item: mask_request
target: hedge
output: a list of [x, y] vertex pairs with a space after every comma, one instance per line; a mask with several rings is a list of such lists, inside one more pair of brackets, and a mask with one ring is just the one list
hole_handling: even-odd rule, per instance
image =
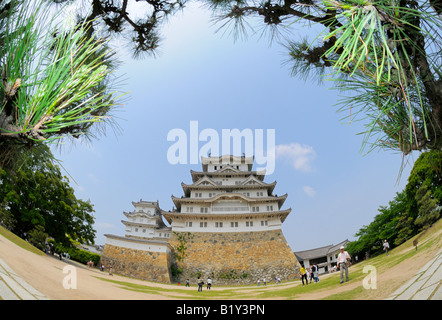
[[67, 252], [72, 260], [85, 264], [89, 261], [93, 261], [94, 265], [96, 266], [99, 264], [100, 260], [100, 255], [95, 253], [92, 253], [88, 251], [82, 250], [76, 247], [66, 247], [59, 243], [54, 242], [54, 246], [55, 252], [59, 253], [61, 252], [65, 253]]

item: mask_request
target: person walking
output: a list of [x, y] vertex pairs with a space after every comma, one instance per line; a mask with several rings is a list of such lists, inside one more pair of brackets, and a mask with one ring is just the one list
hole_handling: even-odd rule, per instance
[[305, 267], [302, 265], [300, 270], [301, 274], [301, 279], [304, 287], [304, 278], [305, 280], [307, 285], [308, 285], [308, 281]]
[[337, 266], [339, 267], [340, 271], [340, 283], [341, 285], [344, 281], [343, 276], [345, 270], [346, 282], [349, 281], [348, 270], [348, 266], [347, 264], [351, 259], [350, 255], [348, 253], [342, 245], [340, 248], [340, 253], [338, 254], [337, 261]]
[[383, 249], [386, 253], [386, 256], [388, 256], [389, 244], [385, 238], [383, 245]]
[[186, 285], [184, 286], [189, 287], [190, 287], [190, 280], [188, 279], [186, 279]]
[[314, 281], [315, 283], [319, 282], [319, 279], [318, 275], [319, 269], [317, 264], [315, 263], [312, 268], [312, 272]]
[[212, 283], [212, 279], [209, 277], [207, 281], [207, 290], [210, 290], [211, 288]]
[[197, 280], [198, 284], [198, 292], [202, 292], [202, 288], [204, 283], [203, 281], [204, 280], [199, 277], [198, 278], [198, 282]]

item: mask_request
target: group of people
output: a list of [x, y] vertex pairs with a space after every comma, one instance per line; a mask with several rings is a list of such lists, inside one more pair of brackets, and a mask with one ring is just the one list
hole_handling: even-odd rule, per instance
[[[263, 285], [266, 286], [267, 282], [266, 278], [263, 278], [262, 281]], [[257, 281], [257, 285], [260, 286], [261, 282], [261, 279], [258, 279]]]
[[[204, 282], [203, 278], [199, 277], [198, 277], [197, 281], [198, 287], [198, 292], [202, 292], [202, 287], [203, 289]], [[212, 279], [209, 277], [207, 280], [207, 290], [210, 290], [212, 285]], [[186, 287], [190, 287], [190, 280], [188, 279], [186, 279]]]
[[[112, 266], [109, 266], [109, 275], [113, 275], [113, 270]], [[104, 270], [105, 268], [103, 264], [100, 264], [100, 268], [99, 266], [100, 271], [104, 272]]]
[[[337, 257], [337, 264], [336, 266], [337, 270], [340, 270], [340, 283], [342, 284], [344, 281], [344, 272], [345, 274], [345, 282], [349, 281], [349, 277], [348, 268], [351, 262], [351, 258], [349, 254], [345, 249], [343, 245], [340, 248], [340, 252]], [[318, 265], [314, 263], [308, 272], [305, 268], [304, 265], [301, 265], [300, 274], [301, 280], [303, 285], [308, 284], [308, 273], [310, 274], [310, 284], [313, 278], [315, 282], [319, 282], [318, 271]], [[388, 246], [387, 249], [383, 249], [386, 251], [388, 250]]]
[[[198, 277], [197, 281], [198, 287], [198, 292], [201, 292], [204, 284], [204, 282], [203, 278], [199, 277]], [[267, 282], [266, 278], [261, 279], [263, 280], [259, 279], [257, 281], [257, 285], [260, 286], [261, 282], [265, 287], [267, 283]], [[207, 280], [207, 290], [210, 290], [212, 285], [212, 279], [209, 277]], [[277, 284], [281, 282], [280, 278], [279, 277], [275, 277], [275, 283]], [[190, 280], [188, 279], [186, 279], [186, 287], [190, 287]]]
[[[87, 262], [87, 266], [90, 268], [93, 268], [94, 266], [94, 262], [91, 260]], [[99, 266], [99, 270], [103, 272], [104, 272], [105, 268], [104, 264], [101, 263]], [[108, 271], [109, 269], [109, 275], [113, 275], [113, 270], [112, 266], [109, 266]]]
[[[267, 284], [267, 279], [265, 278], [261, 279], [263, 280], [259, 279], [257, 281], [257, 285], [260, 286], [261, 284], [262, 283], [265, 287]], [[275, 277], [274, 280], [275, 280], [275, 284], [281, 283], [281, 279], [279, 277]]]
[[[306, 284], [308, 285], [308, 278], [310, 278], [310, 284], [313, 280], [316, 284], [316, 282], [319, 282], [319, 268], [317, 264], [315, 262], [307, 271], [304, 266], [305, 265], [301, 265], [300, 273], [300, 277], [303, 284], [303, 285]], [[304, 282], [305, 279], [305, 284]]]
[[70, 258], [70, 257], [69, 253], [66, 252], [62, 253], [64, 252], [60, 252], [59, 255], [59, 260], [67, 262]]

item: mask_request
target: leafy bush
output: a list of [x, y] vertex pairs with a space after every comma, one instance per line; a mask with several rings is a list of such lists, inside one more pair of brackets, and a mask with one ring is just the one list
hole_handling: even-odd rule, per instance
[[65, 252], [69, 254], [70, 258], [75, 261], [85, 264], [89, 261], [93, 261], [94, 265], [98, 265], [100, 261], [100, 255], [95, 253], [87, 252], [89, 251], [82, 250], [74, 246], [70, 247], [63, 246], [62, 244], [54, 242], [54, 248], [57, 253], [61, 253], [59, 252], [65, 253]]

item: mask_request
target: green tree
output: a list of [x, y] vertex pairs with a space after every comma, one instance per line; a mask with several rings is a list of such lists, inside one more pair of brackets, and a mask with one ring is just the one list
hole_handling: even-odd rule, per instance
[[414, 235], [415, 231], [413, 220], [413, 219], [409, 214], [408, 212], [403, 212], [397, 219], [397, 226], [396, 224], [397, 232], [396, 237], [393, 242], [396, 246], [401, 244], [409, 239]]
[[411, 199], [415, 199], [417, 191], [423, 186], [425, 186], [430, 190], [432, 195], [441, 205], [442, 201], [442, 151], [436, 150], [432, 150], [427, 152], [422, 153], [415, 162], [413, 168], [410, 173], [407, 184], [405, 189], [408, 197]]
[[[441, 22], [442, 6], [438, 0], [417, 1], [413, 0], [264, 0], [201, 0], [213, 13], [221, 28], [232, 27], [235, 37], [247, 34], [249, 28], [253, 33], [262, 26], [247, 22], [261, 20], [264, 26], [269, 28], [273, 38], [280, 34], [289, 39], [287, 46], [293, 75], [326, 79], [335, 81], [336, 86], [346, 94], [340, 102], [342, 111], [348, 112], [346, 118], [352, 121], [356, 118], [367, 120], [364, 145], [399, 150], [405, 154], [415, 150], [442, 150], [442, 135]], [[169, 16], [184, 8], [190, 0], [172, 0], [118, 1], [95, 0], [90, 2], [93, 9], [80, 15], [84, 21], [93, 21], [97, 25], [102, 22], [110, 33], [118, 34], [129, 33], [136, 55], [143, 53], [154, 53], [160, 43], [160, 28]], [[132, 18], [127, 6], [136, 2], [145, 5], [145, 17], [137, 20]], [[286, 32], [291, 24], [302, 25], [305, 29], [305, 38], [296, 39]], [[317, 27], [309, 34], [311, 25]]]
[[357, 240], [349, 243], [348, 247], [350, 252], [362, 254], [367, 251], [371, 253], [375, 253], [379, 250], [382, 239], [387, 239], [390, 244], [397, 245], [401, 244], [409, 239], [421, 230], [428, 227], [440, 218], [442, 195], [442, 152], [437, 150], [431, 150], [421, 154], [414, 164], [404, 190], [396, 195], [387, 207], [380, 207], [379, 213], [369, 225], [361, 228], [355, 235]]
[[112, 111], [116, 106], [118, 98], [115, 91], [111, 89], [111, 73], [114, 67], [106, 41], [90, 31], [90, 27], [85, 23], [74, 26], [67, 26], [56, 22], [57, 16], [50, 16], [52, 11], [45, 0], [34, 2], [11, 0], [0, 2], [0, 167], [7, 168], [16, 164], [18, 156], [36, 144], [49, 143], [68, 137], [90, 137], [97, 132], [98, 124], [112, 123]]
[[418, 215], [414, 223], [420, 227], [424, 230], [428, 229], [435, 222], [439, 219], [440, 215], [441, 208], [438, 204], [438, 201], [431, 196], [431, 190], [429, 190], [427, 186], [423, 184], [418, 190], [416, 194], [416, 198], [419, 208]]
[[179, 276], [183, 272], [183, 268], [184, 260], [188, 254], [187, 250], [188, 248], [187, 243], [188, 245], [188, 241], [192, 239], [193, 235], [189, 232], [175, 232], [174, 230], [173, 234], [174, 233], [176, 237], [178, 242], [174, 247], [174, 253], [176, 261], [177, 262], [172, 265], [172, 272], [174, 276]]
[[174, 247], [176, 260], [180, 262], [183, 262], [188, 253], [187, 252], [187, 244], [189, 240], [193, 238], [193, 236], [190, 232], [184, 233], [174, 232], [177, 238], [178, 242], [178, 244]]
[[46, 241], [48, 237], [48, 234], [44, 232], [44, 230], [43, 226], [39, 225], [36, 226], [36, 227], [27, 233], [27, 240], [33, 245], [39, 249], [43, 251], [45, 250]]
[[9, 230], [12, 229], [15, 223], [15, 222], [14, 218], [10, 212], [3, 207], [1, 203], [0, 204], [0, 225], [2, 225], [4, 227]]
[[401, 192], [396, 194], [395, 198], [389, 202], [388, 206], [382, 206], [378, 209], [379, 214], [375, 216], [373, 221], [367, 226], [363, 226], [355, 235], [358, 239], [348, 244], [347, 249], [352, 255], [364, 255], [366, 251], [371, 254], [382, 253], [382, 244], [385, 239], [392, 245], [397, 245], [401, 243], [396, 241], [398, 236], [397, 227], [403, 214], [407, 212], [408, 205], [408, 200], [405, 191]]
[[10, 230], [22, 238], [27, 238], [30, 232], [39, 226], [58, 242], [69, 245], [72, 240], [84, 243], [94, 243], [95, 231], [92, 226], [94, 222], [93, 211], [93, 205], [88, 201], [75, 198], [74, 191], [69, 185], [69, 180], [61, 174], [60, 169], [49, 160], [42, 160], [41, 153], [37, 150], [41, 148], [49, 149], [43, 145], [37, 145], [30, 152], [26, 151], [28, 155], [26, 160], [14, 174], [8, 173], [4, 170], [0, 170], [0, 203], [1, 211], [8, 212], [13, 221], [10, 226]]
[[402, 216], [401, 223], [397, 228], [403, 239], [406, 240], [411, 236], [417, 233], [420, 227], [415, 222], [418, 217], [421, 205], [417, 201], [423, 196], [417, 196], [418, 192], [421, 188], [425, 188], [431, 192], [433, 199], [437, 200], [438, 205], [442, 203], [442, 151], [434, 150], [423, 152], [415, 162], [408, 178], [407, 184], [405, 188], [405, 192], [407, 196], [408, 206], [406, 211], [408, 216]]

